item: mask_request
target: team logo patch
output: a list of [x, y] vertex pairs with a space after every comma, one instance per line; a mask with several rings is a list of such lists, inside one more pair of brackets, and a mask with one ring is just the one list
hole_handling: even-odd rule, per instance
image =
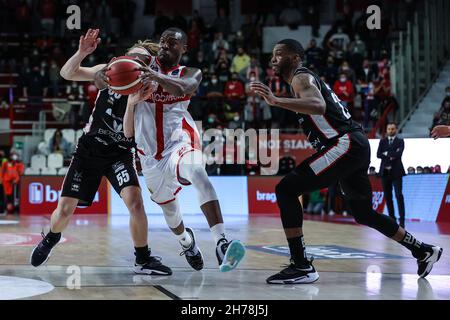
[[73, 183], [71, 186], [71, 191], [75, 192], [79, 192], [80, 190], [80, 185], [78, 184]]
[[79, 172], [75, 170], [74, 177], [73, 175], [73, 180], [77, 182], [81, 182], [83, 176], [83, 172]]
[[[405, 259], [408, 257], [404, 257], [390, 254], [374, 252], [370, 251], [334, 245], [312, 245], [306, 247], [306, 252], [308, 256], [311, 256], [315, 259], [381, 259]], [[288, 246], [245, 246], [249, 249], [271, 254], [290, 257], [290, 255]]]
[[113, 164], [112, 167], [115, 173], [117, 173], [117, 172], [122, 170], [126, 167], [125, 166], [122, 162], [117, 162]]

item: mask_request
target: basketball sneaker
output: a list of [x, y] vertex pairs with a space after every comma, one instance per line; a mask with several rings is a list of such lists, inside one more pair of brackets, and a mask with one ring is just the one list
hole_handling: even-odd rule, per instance
[[304, 266], [297, 266], [291, 259], [291, 263], [285, 268], [278, 273], [273, 275], [266, 279], [267, 284], [307, 284], [315, 282], [319, 279], [319, 275], [312, 264], [312, 260], [307, 262], [309, 263]]
[[203, 269], [204, 263], [202, 254], [199, 248], [196, 243], [195, 235], [192, 229], [188, 228], [186, 228], [186, 232], [191, 236], [192, 242], [190, 246], [186, 248], [182, 244], [182, 250], [183, 250], [180, 254], [180, 256], [185, 256], [187, 261], [192, 268], [198, 271]]
[[145, 261], [138, 261], [142, 263], [138, 263], [137, 258], [134, 265], [134, 271], [136, 274], [155, 275], [161, 275], [165, 276], [172, 275], [172, 270], [168, 267], [162, 264], [161, 259], [160, 257], [152, 256], [151, 255], [151, 250], [150, 251], [149, 249], [148, 256]]
[[424, 245], [425, 250], [424, 254], [425, 256], [421, 259], [417, 259], [418, 269], [418, 275], [422, 278], [426, 277], [431, 271], [435, 262], [439, 261], [440, 258], [442, 254], [443, 250], [441, 247], [428, 245]]
[[49, 236], [49, 234], [45, 235], [42, 231], [41, 233], [42, 239], [40, 242], [33, 250], [30, 257], [30, 262], [35, 268], [47, 262], [51, 255], [51, 253], [55, 245], [59, 242], [61, 238], [61, 234], [56, 238]]
[[223, 238], [218, 241], [216, 248], [216, 256], [219, 264], [219, 268], [221, 272], [227, 272], [232, 270], [236, 268], [239, 263], [243, 258], [245, 254], [245, 248], [239, 240], [233, 240], [230, 242], [224, 238]]

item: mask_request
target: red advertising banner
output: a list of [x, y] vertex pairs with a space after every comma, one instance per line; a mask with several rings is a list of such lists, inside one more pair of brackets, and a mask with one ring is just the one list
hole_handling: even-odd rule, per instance
[[[259, 215], [266, 214], [278, 214], [279, 210], [276, 201], [275, 187], [282, 177], [283, 176], [250, 176], [248, 179], [248, 192], [249, 214], [255, 214]], [[381, 183], [381, 179], [375, 176], [370, 176], [370, 180], [372, 187], [372, 199], [373, 209], [379, 213], [383, 213], [385, 203], [384, 194]]]
[[[63, 176], [21, 176], [20, 203], [20, 215], [30, 215], [51, 214], [56, 207], [61, 193], [60, 191], [64, 178]], [[108, 212], [109, 192], [106, 179], [103, 178], [98, 191], [94, 199], [93, 204], [89, 207], [78, 207], [75, 212], [75, 214], [107, 214]]]
[[276, 202], [275, 187], [282, 177], [280, 176], [249, 176], [248, 179], [248, 194], [249, 214], [273, 214], [280, 213]]
[[280, 134], [280, 142], [279, 146], [280, 158], [286, 156], [290, 156], [294, 158], [297, 164], [301, 163], [305, 159], [316, 152], [304, 134]]

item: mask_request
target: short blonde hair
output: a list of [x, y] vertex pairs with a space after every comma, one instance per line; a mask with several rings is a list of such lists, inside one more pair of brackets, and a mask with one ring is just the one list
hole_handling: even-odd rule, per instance
[[143, 41], [139, 40], [131, 47], [126, 51], [129, 51], [135, 48], [143, 48], [148, 51], [151, 55], [156, 55], [157, 52], [159, 48], [159, 45], [151, 40], [149, 39], [147, 39]]

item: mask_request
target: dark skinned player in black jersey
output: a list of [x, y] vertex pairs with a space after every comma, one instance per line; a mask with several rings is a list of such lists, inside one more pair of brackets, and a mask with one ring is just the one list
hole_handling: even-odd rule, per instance
[[286, 109], [297, 113], [302, 128], [317, 152], [305, 160], [290, 173], [283, 178], [275, 188], [281, 218], [291, 255], [291, 262], [289, 266], [266, 280], [270, 284], [287, 284], [310, 283], [317, 281], [319, 276], [306, 254], [303, 236], [303, 210], [298, 197], [303, 194], [326, 187], [339, 181], [344, 194], [347, 199], [356, 222], [373, 228], [407, 248], [417, 260], [419, 277], [424, 277], [428, 275], [434, 263], [440, 259], [443, 249], [437, 246], [429, 245], [419, 241], [389, 217], [378, 213], [372, 209], [372, 192], [367, 173], [370, 162], [370, 145], [360, 125], [354, 122], [347, 110], [340, 102], [335, 93], [315, 74], [301, 65], [304, 58], [304, 49], [298, 41], [286, 38], [275, 45], [271, 62], [275, 73], [279, 75], [290, 85], [293, 98], [280, 98], [275, 96], [267, 86], [259, 82], [252, 82], [250, 86], [251, 90], [262, 97], [270, 105]]

